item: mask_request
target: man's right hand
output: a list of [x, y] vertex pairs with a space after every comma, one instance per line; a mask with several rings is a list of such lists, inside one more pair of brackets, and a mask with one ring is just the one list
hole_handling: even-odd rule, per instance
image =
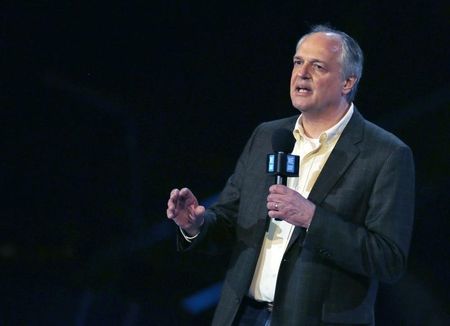
[[185, 232], [190, 236], [194, 236], [198, 234], [202, 225], [204, 222], [205, 207], [198, 204], [197, 198], [194, 195], [188, 188], [183, 188], [180, 190], [175, 188], [171, 191], [167, 206], [167, 217], [172, 220]]

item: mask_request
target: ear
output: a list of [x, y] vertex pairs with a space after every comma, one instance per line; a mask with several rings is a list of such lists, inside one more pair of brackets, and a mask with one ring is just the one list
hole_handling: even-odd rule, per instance
[[351, 76], [344, 80], [342, 91], [343, 95], [346, 95], [351, 91], [357, 80], [358, 79], [354, 76]]

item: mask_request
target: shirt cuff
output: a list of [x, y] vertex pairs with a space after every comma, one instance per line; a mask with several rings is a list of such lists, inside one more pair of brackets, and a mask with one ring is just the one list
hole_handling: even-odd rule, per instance
[[179, 227], [179, 229], [182, 235], [187, 242], [191, 243], [193, 239], [194, 240], [197, 236], [198, 238], [199, 233], [197, 233], [197, 234], [193, 236], [189, 236], [185, 234], [185, 233], [181, 227]]

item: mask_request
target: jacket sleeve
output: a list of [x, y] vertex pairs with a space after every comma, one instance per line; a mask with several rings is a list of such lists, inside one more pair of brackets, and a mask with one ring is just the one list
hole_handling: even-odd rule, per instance
[[318, 205], [316, 211], [304, 242], [304, 247], [315, 252], [346, 270], [355, 273], [360, 274], [386, 282], [392, 282], [397, 280], [405, 270], [413, 224], [414, 208], [414, 165], [411, 150], [405, 145], [395, 147], [383, 162], [375, 177], [366, 202], [358, 204], [364, 209], [362, 223], [355, 223], [336, 212], [332, 212]]
[[227, 181], [216, 203], [206, 210], [205, 215], [205, 221], [198, 237], [190, 243], [185, 240], [180, 233], [178, 234], [177, 245], [179, 251], [195, 250], [207, 254], [220, 254], [228, 252], [234, 244], [235, 236], [235, 227], [240, 205], [242, 183], [247, 173], [247, 168], [256, 136], [262, 130], [261, 125], [256, 128], [247, 142], [236, 164], [234, 172]]

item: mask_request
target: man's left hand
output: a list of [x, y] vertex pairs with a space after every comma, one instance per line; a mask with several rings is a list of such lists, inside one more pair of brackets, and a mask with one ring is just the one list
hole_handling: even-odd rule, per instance
[[309, 228], [311, 222], [315, 211], [315, 204], [305, 198], [296, 191], [289, 188], [283, 185], [272, 185], [269, 189], [269, 194], [267, 198], [267, 208], [269, 217], [279, 219], [300, 227]]

